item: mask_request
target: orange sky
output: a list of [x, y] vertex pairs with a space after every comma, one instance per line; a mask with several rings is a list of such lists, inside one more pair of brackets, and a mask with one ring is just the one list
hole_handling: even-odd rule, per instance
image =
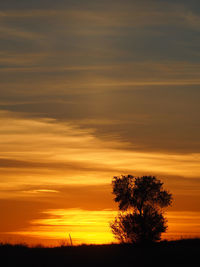
[[69, 233], [74, 244], [87, 243], [107, 243], [115, 241], [109, 229], [109, 223], [117, 213], [117, 206], [113, 200], [111, 184], [113, 176], [124, 174], [141, 175], [155, 175], [164, 182], [165, 188], [170, 190], [173, 195], [173, 205], [166, 211], [169, 227], [163, 238], [200, 237], [200, 125], [199, 121], [200, 109], [200, 81], [199, 77], [200, 65], [199, 44], [200, 4], [192, 0], [163, 1], [145, 0], [135, 1], [85, 0], [84, 4], [79, 0], [53, 1], [34, 0], [22, 1], [9, 0], [0, 2], [0, 159], [0, 242], [25, 242], [32, 244], [58, 245], [69, 241]]
[[117, 208], [113, 200], [111, 182], [113, 175], [132, 173], [136, 175], [145, 174], [155, 174], [164, 181], [166, 188], [170, 189], [174, 196], [174, 202], [167, 215], [169, 221], [168, 238], [174, 238], [174, 236], [198, 236], [200, 226], [199, 221], [199, 181], [197, 177], [200, 175], [200, 154], [196, 153], [186, 154], [178, 154], [155, 152], [135, 152], [134, 150], [124, 149], [128, 144], [116, 139], [101, 139], [96, 137], [91, 129], [81, 129], [76, 125], [63, 123], [48, 119], [36, 119], [24, 118], [19, 115], [4, 111], [0, 114], [2, 125], [0, 130], [1, 138], [1, 175], [1, 210], [3, 220], [1, 220], [2, 240], [14, 241], [27, 240], [34, 243], [57, 244], [62, 241], [69, 242], [68, 238], [69, 232], [73, 239], [74, 243], [98, 243], [113, 242], [114, 240], [109, 228], [109, 222], [116, 216]]

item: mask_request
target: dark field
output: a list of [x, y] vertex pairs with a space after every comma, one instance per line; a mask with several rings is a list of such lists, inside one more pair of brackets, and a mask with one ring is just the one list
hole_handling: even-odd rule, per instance
[[37, 247], [31, 248], [21, 245], [6, 245], [4, 244], [0, 245], [0, 260], [1, 258], [0, 266], [4, 267], [11, 266], [15, 267], [20, 266], [25, 266], [29, 267], [36, 266], [111, 266], [168, 266], [172, 267], [175, 266], [200, 266], [200, 239], [187, 239], [189, 240], [169, 241], [164, 241], [152, 245], [146, 246], [119, 245], [115, 244], [109, 245], [85, 245], [70, 247], [71, 246], [63, 247], [47, 248]]

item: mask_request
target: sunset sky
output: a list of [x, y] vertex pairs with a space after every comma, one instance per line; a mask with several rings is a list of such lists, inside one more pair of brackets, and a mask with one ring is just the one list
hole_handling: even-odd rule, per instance
[[173, 205], [166, 212], [169, 227], [163, 238], [200, 237], [200, 0], [44, 0], [0, 0], [0, 7], [0, 210], [0, 242], [57, 245], [68, 242], [70, 233], [74, 244], [89, 243], [107, 243], [115, 241], [108, 224], [117, 215], [117, 206], [113, 200], [111, 183], [112, 177], [123, 174], [142, 175], [155, 175], [164, 182], [164, 187], [173, 194]]

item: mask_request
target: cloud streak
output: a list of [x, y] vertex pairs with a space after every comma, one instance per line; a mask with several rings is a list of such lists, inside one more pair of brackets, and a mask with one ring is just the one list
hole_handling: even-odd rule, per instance
[[[196, 153], [188, 154], [176, 154], [152, 152], [141, 152], [127, 149], [129, 144], [111, 136], [105, 139], [101, 139], [95, 136], [95, 132], [91, 129], [82, 129], [75, 125], [68, 123], [62, 123], [55, 120], [43, 119], [31, 119], [15, 116], [12, 117], [12, 113], [4, 112], [1, 117], [2, 126], [0, 131], [1, 137], [1, 155], [0, 162], [3, 175], [3, 184], [15, 183], [18, 181], [25, 183], [25, 178], [29, 172], [30, 177], [28, 181], [30, 184], [40, 180], [40, 183], [55, 183], [53, 184], [80, 183], [110, 183], [107, 175], [111, 173], [132, 172], [132, 171], [173, 175], [179, 175], [181, 172], [183, 177], [198, 177], [200, 174], [199, 164], [200, 158], [200, 154]], [[56, 180], [52, 177], [57, 176]]]

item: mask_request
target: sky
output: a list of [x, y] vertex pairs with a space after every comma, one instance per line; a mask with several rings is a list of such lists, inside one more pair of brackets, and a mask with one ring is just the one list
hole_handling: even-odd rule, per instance
[[69, 243], [69, 234], [74, 244], [88, 243], [106, 243], [115, 242], [109, 224], [116, 216], [118, 207], [113, 199], [111, 183], [113, 176], [131, 174], [135, 176], [154, 175], [164, 182], [164, 187], [173, 194], [173, 205], [166, 212], [169, 228], [162, 238], [200, 237], [200, 107], [199, 103], [200, 95], [200, 2], [196, 0], [131, 0], [86, 0], [82, 1], [74, 0], [1, 0], [0, 5], [0, 200], [0, 242], [21, 243], [51, 245]]

